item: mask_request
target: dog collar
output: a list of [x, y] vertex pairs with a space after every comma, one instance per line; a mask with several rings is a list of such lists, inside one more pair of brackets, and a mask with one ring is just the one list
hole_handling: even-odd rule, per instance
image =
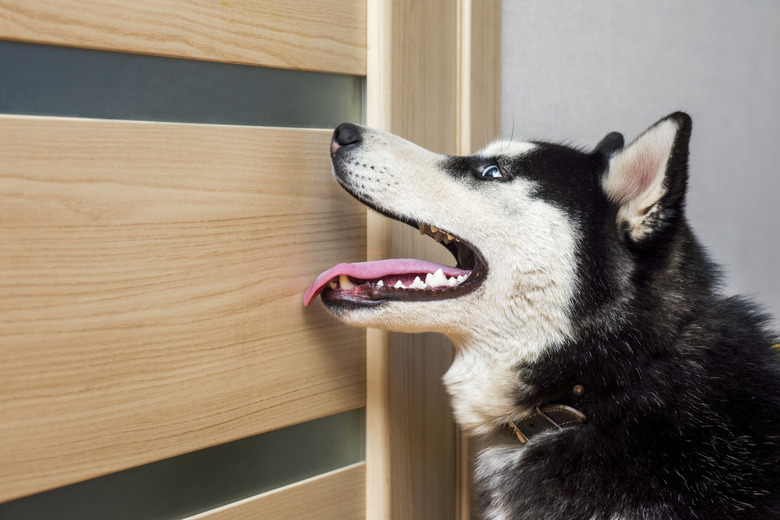
[[583, 413], [572, 407], [560, 404], [554, 404], [541, 407], [536, 406], [532, 412], [517, 421], [510, 421], [506, 424], [512, 432], [523, 445], [532, 437], [545, 432], [585, 423], [587, 419]]

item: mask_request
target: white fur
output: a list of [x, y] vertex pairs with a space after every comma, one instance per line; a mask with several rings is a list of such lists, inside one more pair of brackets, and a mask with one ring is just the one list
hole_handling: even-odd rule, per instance
[[518, 156], [526, 154], [533, 150], [537, 147], [534, 143], [517, 141], [494, 141], [478, 152], [474, 155], [485, 157], [508, 156]]
[[[341, 180], [353, 193], [389, 212], [424, 222], [464, 239], [477, 247], [488, 263], [488, 276], [477, 290], [457, 298], [421, 302], [389, 301], [380, 306], [345, 312], [341, 317], [347, 323], [405, 332], [440, 332], [451, 338], [457, 348], [455, 361], [443, 379], [452, 397], [456, 419], [463, 428], [475, 434], [486, 434], [502, 424], [528, 412], [515, 406], [513, 396], [521, 385], [513, 368], [522, 362], [531, 360], [571, 334], [568, 311], [575, 284], [575, 226], [562, 211], [532, 195], [535, 186], [529, 180], [517, 179], [510, 183], [486, 181], [477, 186], [452, 177], [441, 167], [445, 158], [392, 135], [369, 129], [362, 129], [363, 142], [343, 159], [342, 165], [348, 172], [348, 178]], [[480, 153], [486, 156], [527, 153], [535, 147], [532, 143], [494, 143]]]
[[[516, 474], [515, 470], [522, 462], [527, 446], [515, 444], [501, 444], [490, 446], [479, 451], [476, 458], [474, 478], [482, 489], [490, 490], [489, 504], [483, 515], [484, 520], [511, 520], [513, 516], [513, 496], [505, 493], [507, 487], [511, 487], [515, 482], [506, 482], [506, 476]], [[640, 520], [648, 517], [642, 514], [626, 516], [616, 513], [609, 516], [609, 520]], [[560, 434], [556, 430], [540, 434], [545, 437]], [[590, 518], [590, 520], [605, 520], [603, 516]], [[555, 506], [551, 503], [551, 508]]]
[[525, 450], [522, 446], [506, 444], [493, 446], [483, 449], [477, 456], [475, 471], [475, 479], [482, 484], [484, 488], [493, 490], [489, 501], [490, 505], [484, 513], [485, 520], [508, 520], [512, 519], [511, 498], [503, 495], [502, 479], [505, 474], [512, 473], [512, 469], [518, 466]]

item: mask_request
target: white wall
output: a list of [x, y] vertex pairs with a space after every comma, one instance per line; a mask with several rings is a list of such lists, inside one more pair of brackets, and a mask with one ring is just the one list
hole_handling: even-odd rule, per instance
[[534, 0], [503, 0], [502, 65], [502, 130], [505, 138], [514, 133], [514, 139], [551, 139], [591, 147], [609, 131], [621, 131], [628, 142], [651, 123], [678, 109], [690, 113], [694, 122], [690, 166], [689, 217], [697, 233], [715, 259], [725, 267], [729, 291], [754, 295], [775, 317], [776, 328], [780, 321], [780, 94], [780, 1], [683, 0], [592, 0], [573, 2]]

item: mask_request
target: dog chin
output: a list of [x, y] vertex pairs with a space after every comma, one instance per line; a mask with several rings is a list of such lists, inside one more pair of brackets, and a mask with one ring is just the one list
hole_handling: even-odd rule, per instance
[[439, 332], [439, 327], [431, 323], [421, 323], [419, 319], [421, 315], [428, 315], [424, 313], [416, 312], [408, 307], [414, 304], [385, 301], [373, 302], [366, 304], [359, 304], [337, 300], [327, 300], [323, 298], [324, 306], [344, 323], [351, 326], [367, 328], [375, 328], [393, 332], [411, 333], [434, 332]]

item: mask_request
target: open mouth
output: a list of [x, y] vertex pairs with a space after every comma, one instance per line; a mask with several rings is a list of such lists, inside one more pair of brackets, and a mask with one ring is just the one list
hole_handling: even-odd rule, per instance
[[457, 260], [456, 267], [415, 259], [402, 259], [346, 264], [340, 264], [320, 274], [304, 295], [304, 306], [309, 304], [319, 293], [326, 304], [342, 302], [368, 306], [391, 300], [402, 301], [422, 301], [455, 298], [473, 291], [484, 279], [487, 272], [486, 263], [476, 248], [458, 237], [428, 224], [408, 223], [417, 227], [421, 233], [430, 236], [449, 250]]

